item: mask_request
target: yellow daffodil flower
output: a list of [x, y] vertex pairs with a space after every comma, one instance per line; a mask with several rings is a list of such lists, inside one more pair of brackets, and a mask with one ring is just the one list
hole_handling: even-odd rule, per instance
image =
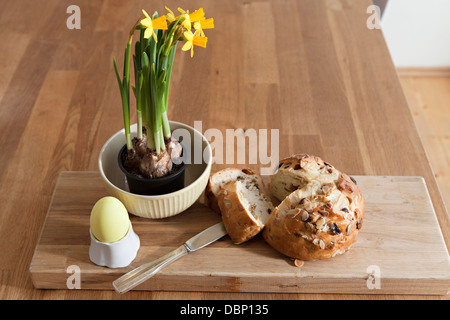
[[145, 16], [145, 18], [141, 20], [141, 25], [145, 27], [145, 29], [144, 38], [149, 39], [152, 34], [155, 41], [156, 43], [157, 41], [157, 37], [155, 32], [154, 31], [155, 29], [162, 30], [167, 30], [167, 24], [166, 17], [164, 16], [159, 17], [152, 20], [148, 14], [145, 10], [142, 10]]
[[191, 50], [191, 57], [193, 57], [193, 49], [194, 45], [206, 48], [207, 38], [207, 37], [196, 36], [192, 33], [193, 32], [189, 30], [184, 32], [184, 36], [186, 40], [186, 42], [182, 48], [182, 51], [186, 51]]
[[166, 14], [166, 18], [169, 23], [171, 23], [179, 18], [175, 17], [174, 13], [166, 6], [165, 9], [169, 12]]
[[194, 22], [193, 26], [195, 30], [194, 35], [199, 36], [205, 37], [205, 35], [203, 31], [203, 29], [210, 29], [214, 28], [214, 23], [213, 18], [210, 18], [208, 19]]
[[204, 14], [203, 8], [201, 8], [195, 11], [191, 14], [188, 15], [190, 15], [190, 19], [192, 23], [199, 21], [205, 20], [205, 16], [204, 18], [205, 12]]
[[[192, 27], [191, 24], [197, 22], [204, 20], [205, 20], [203, 8], [201, 8], [195, 11], [191, 14], [187, 11], [183, 10], [182, 8], [178, 8], [178, 10], [183, 16], [184, 14], [185, 19], [182, 25], [186, 30], [191, 30]], [[179, 15], [178, 17], [175, 17], [175, 19], [178, 19]]]
[[189, 14], [186, 13], [182, 15], [184, 18], [183, 22], [181, 24], [183, 28], [184, 26], [185, 30], [191, 30], [192, 27], [190, 18]]

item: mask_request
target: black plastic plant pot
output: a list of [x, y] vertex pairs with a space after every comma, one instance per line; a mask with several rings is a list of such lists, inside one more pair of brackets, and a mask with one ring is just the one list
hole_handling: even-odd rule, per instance
[[160, 178], [145, 178], [129, 172], [123, 165], [123, 155], [126, 151], [126, 145], [124, 145], [118, 155], [118, 163], [121, 170], [126, 176], [128, 185], [131, 193], [143, 195], [160, 195], [174, 192], [184, 188], [185, 173], [186, 165], [184, 162], [182, 164], [178, 165], [176, 170], [168, 175]]

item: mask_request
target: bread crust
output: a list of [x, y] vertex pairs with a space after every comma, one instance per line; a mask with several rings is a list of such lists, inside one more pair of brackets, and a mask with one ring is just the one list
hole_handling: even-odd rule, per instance
[[[348, 251], [355, 242], [355, 238], [363, 223], [365, 204], [363, 195], [352, 178], [336, 169], [330, 164], [317, 157], [302, 154], [289, 157], [280, 161], [283, 177], [289, 176], [293, 182], [300, 176], [304, 179], [306, 184], [287, 195], [272, 213], [263, 232], [263, 236], [267, 243], [280, 252], [290, 257], [302, 260], [313, 260], [328, 259]], [[280, 176], [278, 171], [271, 183], [281, 183]]]
[[226, 184], [220, 192], [218, 193], [217, 200], [218, 205], [222, 214], [222, 219], [229, 235], [234, 244], [240, 244], [247, 241], [252, 238], [264, 228], [264, 224], [257, 220], [253, 216], [244, 206], [239, 196], [239, 181], [234, 181]]
[[211, 178], [213, 177], [210, 177], [208, 181], [208, 183], [205, 189], [205, 194], [206, 204], [215, 212], [219, 214], [221, 214], [220, 210], [216, 197], [212, 191], [212, 182]]

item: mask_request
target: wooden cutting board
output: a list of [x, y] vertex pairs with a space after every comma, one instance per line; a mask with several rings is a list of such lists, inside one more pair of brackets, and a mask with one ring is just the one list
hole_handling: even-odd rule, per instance
[[[348, 253], [329, 260], [307, 262], [301, 267], [296, 267], [291, 259], [280, 254], [266, 244], [260, 235], [241, 245], [233, 245], [228, 235], [209, 246], [185, 256], [162, 270], [157, 275], [135, 288], [137, 290], [195, 291], [309, 293], [400, 294], [447, 294], [450, 286], [450, 260], [424, 180], [420, 177], [364, 176], [355, 176], [366, 200], [366, 215], [363, 226], [357, 237], [358, 241]], [[158, 220], [153, 220], [131, 216], [133, 227], [141, 241], [141, 247], [135, 260], [127, 268], [113, 269], [97, 266], [89, 261], [89, 218], [91, 209], [97, 200], [107, 195], [98, 172], [63, 172], [59, 176], [43, 228], [29, 269], [35, 288], [67, 289], [69, 284], [80, 284], [79, 289], [98, 289], [113, 290], [112, 281], [133, 268], [160, 257], [179, 246], [192, 236], [219, 221], [220, 217], [198, 202], [184, 212], [174, 217]]]

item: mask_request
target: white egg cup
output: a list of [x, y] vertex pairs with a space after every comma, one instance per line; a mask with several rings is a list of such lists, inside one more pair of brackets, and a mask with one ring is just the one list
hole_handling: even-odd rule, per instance
[[140, 247], [140, 239], [134, 231], [130, 222], [129, 230], [125, 236], [121, 240], [111, 243], [100, 242], [94, 237], [90, 228], [89, 230], [91, 241], [89, 251], [89, 255], [90, 259], [94, 264], [111, 268], [120, 268], [128, 266], [135, 258]]

